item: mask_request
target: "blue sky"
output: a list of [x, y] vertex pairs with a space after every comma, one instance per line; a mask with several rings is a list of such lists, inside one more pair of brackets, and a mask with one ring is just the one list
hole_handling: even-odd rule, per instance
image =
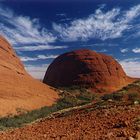
[[140, 1], [138, 0], [81, 0], [40, 0], [0, 0], [0, 34], [6, 37], [12, 45], [23, 62], [27, 70], [33, 77], [42, 79], [48, 66], [57, 56], [65, 52], [81, 48], [86, 48], [111, 55], [118, 60], [125, 70], [127, 74], [131, 76], [140, 77]]

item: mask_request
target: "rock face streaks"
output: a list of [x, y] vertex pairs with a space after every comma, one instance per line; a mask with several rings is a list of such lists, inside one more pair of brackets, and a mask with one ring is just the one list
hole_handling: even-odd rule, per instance
[[82, 49], [63, 54], [56, 58], [48, 68], [43, 81], [45, 83], [55, 87], [62, 87], [76, 85], [83, 85], [90, 88], [94, 91], [99, 92], [111, 92], [120, 88], [135, 80], [126, 75], [121, 66], [113, 57], [109, 56], [86, 49]]
[[0, 116], [6, 116], [4, 115], [14, 114], [18, 113], [17, 110], [30, 110], [39, 108], [43, 106], [50, 105], [52, 105], [58, 97], [57, 93], [54, 91], [50, 89], [50, 87], [34, 79], [26, 72], [22, 63], [11, 46], [6, 39], [1, 36], [0, 37]]

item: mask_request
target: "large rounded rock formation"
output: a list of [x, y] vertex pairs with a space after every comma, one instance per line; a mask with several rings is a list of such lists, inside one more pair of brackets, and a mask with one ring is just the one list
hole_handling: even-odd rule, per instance
[[53, 104], [56, 100], [58, 97], [57, 93], [51, 89], [50, 88], [50, 87], [32, 78], [25, 70], [23, 65], [19, 59], [9, 43], [1, 36], [0, 37], [0, 116], [3, 116], [11, 114], [15, 114], [23, 110], [30, 110], [40, 108], [44, 106], [49, 106]]
[[122, 87], [130, 83], [135, 80], [126, 75], [121, 66], [113, 57], [105, 55], [106, 54], [97, 53], [93, 51], [85, 49], [81, 49], [63, 54], [56, 58], [48, 68], [43, 81], [45, 83], [55, 87], [63, 87], [76, 85], [85, 86], [91, 89], [96, 92], [111, 92], [121, 88]]

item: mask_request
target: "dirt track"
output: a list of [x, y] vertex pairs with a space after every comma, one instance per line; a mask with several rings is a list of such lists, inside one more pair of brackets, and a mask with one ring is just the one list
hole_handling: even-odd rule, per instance
[[0, 139], [3, 140], [48, 140], [53, 139], [60, 140], [58, 139], [75, 140], [127, 140], [130, 136], [132, 137], [136, 137], [136, 135], [140, 130], [140, 106], [138, 105], [136, 106], [121, 106], [102, 109], [94, 110], [92, 111], [87, 109], [79, 111], [74, 111], [69, 114], [70, 115], [62, 116], [58, 116], [57, 118], [45, 119], [41, 121], [31, 125], [26, 126], [22, 128], [17, 129], [6, 132], [1, 132], [0, 135]]

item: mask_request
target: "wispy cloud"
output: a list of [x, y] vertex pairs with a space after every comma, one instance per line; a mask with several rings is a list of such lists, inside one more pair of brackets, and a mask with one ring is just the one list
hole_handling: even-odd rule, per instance
[[120, 45], [113, 43], [97, 43], [93, 44], [84, 44], [80, 46], [86, 46], [84, 47], [88, 46], [86, 47], [92, 47], [96, 46], [101, 47], [118, 47]]
[[[31, 19], [30, 17], [26, 17], [21, 15], [17, 15], [11, 10], [0, 5], [0, 34], [5, 36], [15, 48], [16, 49], [20, 51], [24, 50], [29, 51], [27, 50], [32, 51], [31, 49], [36, 50], [40, 50], [58, 48], [62, 48], [64, 47], [50, 45], [50, 43], [52, 43], [56, 41], [56, 36], [50, 32], [50, 31], [45, 28], [41, 27], [41, 26], [38, 19]], [[31, 44], [37, 44], [32, 47], [31, 48]], [[20, 46], [24, 44], [24, 45], [21, 49]], [[20, 47], [15, 47], [15, 46], [19, 46]], [[23, 48], [24, 46], [25, 48], [25, 49]], [[37, 45], [38, 44], [40, 45]]]
[[22, 56], [20, 57], [21, 61], [25, 62], [28, 61], [35, 61], [40, 60], [53, 59], [57, 57], [59, 55], [39, 55], [35, 57]]
[[53, 26], [54, 30], [58, 33], [59, 33], [59, 38], [64, 41], [75, 41], [80, 40], [85, 41], [91, 39], [95, 39], [95, 38], [103, 40], [110, 39], [118, 38], [122, 36], [124, 31], [129, 30], [131, 27], [132, 29], [131, 21], [140, 15], [140, 5], [136, 5], [138, 6], [135, 6], [126, 11], [122, 11], [118, 8], [115, 8], [109, 11], [105, 12], [102, 9], [103, 7], [100, 8], [95, 11], [95, 13], [90, 15], [86, 18], [81, 19], [77, 19], [73, 21], [68, 24], [58, 24], [54, 23]]
[[122, 48], [120, 49], [121, 53], [125, 53], [129, 51], [129, 49], [127, 48]]
[[66, 46], [55, 46], [47, 44], [37, 45], [28, 45], [27, 47], [25, 43], [25, 46], [21, 47], [15, 47], [16, 51], [38, 51], [45, 50], [58, 49], [63, 49], [68, 47]]
[[132, 52], [136, 53], [140, 53], [140, 48], [135, 48], [131, 50], [133, 51]]

